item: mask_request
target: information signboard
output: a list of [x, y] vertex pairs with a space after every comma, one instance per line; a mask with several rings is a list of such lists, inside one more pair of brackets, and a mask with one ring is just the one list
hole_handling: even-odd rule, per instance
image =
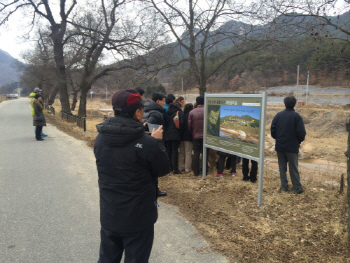
[[[259, 94], [205, 94], [204, 120], [203, 157], [203, 179], [206, 179], [206, 164], [206, 148], [209, 148], [220, 151], [250, 159], [259, 162], [259, 164], [263, 164], [264, 154], [265, 127], [266, 111], [266, 92]], [[259, 196], [262, 192], [262, 175], [263, 165], [259, 165]], [[258, 197], [258, 203], [262, 201]]]

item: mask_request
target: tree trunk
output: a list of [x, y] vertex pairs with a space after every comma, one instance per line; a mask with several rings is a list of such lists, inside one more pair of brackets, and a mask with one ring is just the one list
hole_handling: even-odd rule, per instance
[[56, 67], [58, 82], [58, 86], [60, 94], [60, 98], [62, 110], [63, 111], [70, 113], [71, 112], [70, 107], [68, 91], [67, 84], [66, 73], [63, 50], [64, 46], [62, 42], [62, 38], [59, 34], [55, 35], [54, 33], [50, 35], [53, 40], [54, 44], [54, 56]]
[[62, 66], [57, 66], [58, 68], [58, 72], [57, 73], [59, 81], [58, 86], [59, 84], [60, 100], [63, 112], [64, 111], [69, 113], [71, 112], [70, 107], [68, 91], [67, 87], [66, 76], [65, 67], [64, 65]]
[[350, 184], [350, 121], [346, 123], [346, 129], [348, 132], [347, 151], [345, 154], [347, 158], [347, 197], [347, 201], [348, 207], [347, 205], [348, 213], [347, 222], [348, 240], [350, 243], [350, 208], [349, 210], [350, 204], [350, 192], [349, 188]]
[[200, 84], [199, 89], [200, 96], [204, 96], [204, 94], [206, 91], [206, 80], [204, 80], [203, 76], [202, 79], [199, 80], [199, 86]]
[[76, 107], [77, 102], [77, 98], [78, 92], [80, 90], [74, 90], [73, 93], [73, 101], [71, 106], [71, 110], [74, 111]]
[[86, 117], [86, 113], [87, 97], [88, 91], [89, 91], [91, 87], [87, 87], [89, 88], [82, 88], [80, 94], [80, 100], [79, 105], [78, 116], [85, 117]]
[[54, 88], [50, 94], [48, 100], [48, 104], [51, 105], [53, 104], [56, 96], [59, 90], [59, 89], [58, 87], [54, 87]]

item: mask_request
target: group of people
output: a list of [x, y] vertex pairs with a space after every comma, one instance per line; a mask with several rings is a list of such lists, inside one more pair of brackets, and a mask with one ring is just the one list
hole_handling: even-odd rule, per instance
[[[147, 263], [150, 256], [154, 237], [154, 225], [157, 220], [157, 197], [167, 195], [158, 189], [158, 178], [171, 173], [178, 174], [183, 171], [189, 172], [192, 168], [195, 176], [200, 175], [199, 157], [203, 150], [204, 97], [200, 96], [196, 98], [196, 105], [186, 104], [183, 97], [175, 98], [171, 93], [167, 96], [159, 93], [154, 93], [151, 100], [143, 98], [143, 89], [135, 90], [119, 90], [112, 96], [112, 103], [115, 117], [110, 118], [97, 126], [98, 134], [95, 141], [94, 150], [98, 173], [98, 180], [100, 191], [100, 209], [101, 237], [99, 263], [120, 262], [124, 252], [125, 263]], [[302, 118], [293, 109], [296, 103], [295, 97], [285, 97], [286, 109], [276, 115], [272, 122], [271, 129], [271, 136], [276, 139], [276, 148], [280, 170], [281, 188], [284, 192], [289, 189], [286, 173], [288, 164], [294, 190], [298, 195], [303, 192], [298, 171], [298, 149], [306, 134]], [[237, 156], [219, 152], [217, 176], [221, 176], [226, 158], [232, 175], [236, 174]], [[249, 174], [249, 160], [243, 158], [243, 180], [256, 182], [257, 164], [254, 160]]]
[[[149, 101], [150, 105], [145, 107], [144, 112], [144, 116], [142, 122], [145, 124], [150, 124], [163, 125], [164, 128], [163, 139], [168, 156], [171, 163], [171, 169], [175, 175], [183, 172], [187, 173], [193, 171], [195, 176], [200, 176], [200, 155], [203, 150], [203, 136], [204, 114], [204, 96], [198, 96], [194, 105], [191, 103], [185, 103], [184, 97], [180, 96], [177, 98], [172, 94], [166, 95], [159, 93], [154, 93]], [[225, 163], [227, 167], [231, 168], [231, 175], [236, 176], [236, 164], [237, 156], [218, 151], [219, 158], [217, 164], [217, 177], [222, 177]], [[249, 159], [243, 158], [242, 166], [243, 180], [246, 181], [256, 182], [257, 178], [257, 172], [258, 166], [256, 161], [252, 160], [251, 169], [249, 167]], [[143, 96], [144, 90], [138, 87], [137, 91]], [[159, 191], [157, 196], [163, 196], [167, 193]]]

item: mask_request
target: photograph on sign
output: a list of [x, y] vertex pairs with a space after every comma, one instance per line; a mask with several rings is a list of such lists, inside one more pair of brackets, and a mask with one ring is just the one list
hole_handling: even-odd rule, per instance
[[220, 137], [235, 140], [239, 140], [248, 143], [255, 144], [259, 144], [259, 134], [260, 112], [260, 108], [256, 107], [239, 106], [235, 106], [221, 105], [220, 108]]

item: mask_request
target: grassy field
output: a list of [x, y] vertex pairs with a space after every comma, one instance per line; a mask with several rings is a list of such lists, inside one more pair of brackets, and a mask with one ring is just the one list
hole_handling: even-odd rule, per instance
[[[305, 191], [302, 195], [296, 195], [291, 191], [281, 193], [277, 162], [274, 151], [274, 141], [269, 135], [271, 122], [276, 113], [284, 109], [282, 105], [268, 106], [266, 132], [266, 154], [264, 174], [263, 205], [257, 206], [257, 184], [242, 181], [241, 165], [237, 166], [237, 176], [231, 177], [227, 169], [221, 178], [215, 177], [215, 169], [211, 169], [206, 181], [194, 176], [192, 172], [179, 175], [170, 174], [159, 179], [160, 188], [169, 194], [160, 201], [178, 206], [180, 213], [190, 221], [206, 239], [214, 250], [228, 257], [230, 262], [348, 262], [350, 257], [348, 238], [346, 229], [347, 211], [346, 194], [340, 192], [341, 174], [346, 174], [346, 158], [343, 154], [346, 150], [347, 133], [344, 127], [350, 113], [346, 106], [334, 105], [309, 105], [296, 109], [304, 119], [307, 133], [306, 139], [301, 146], [301, 163], [306, 162], [308, 166], [300, 165], [301, 181]], [[77, 138], [88, 141], [89, 145], [93, 145], [96, 134], [95, 124], [103, 122], [97, 108], [109, 108], [108, 102], [101, 100], [95, 100], [88, 105], [87, 133], [71, 124], [62, 122], [58, 116], [48, 116], [48, 121]], [[56, 112], [59, 112], [59, 103], [55, 103]], [[211, 158], [216, 158], [215, 153], [211, 152]], [[91, 109], [94, 116], [89, 115]]]

